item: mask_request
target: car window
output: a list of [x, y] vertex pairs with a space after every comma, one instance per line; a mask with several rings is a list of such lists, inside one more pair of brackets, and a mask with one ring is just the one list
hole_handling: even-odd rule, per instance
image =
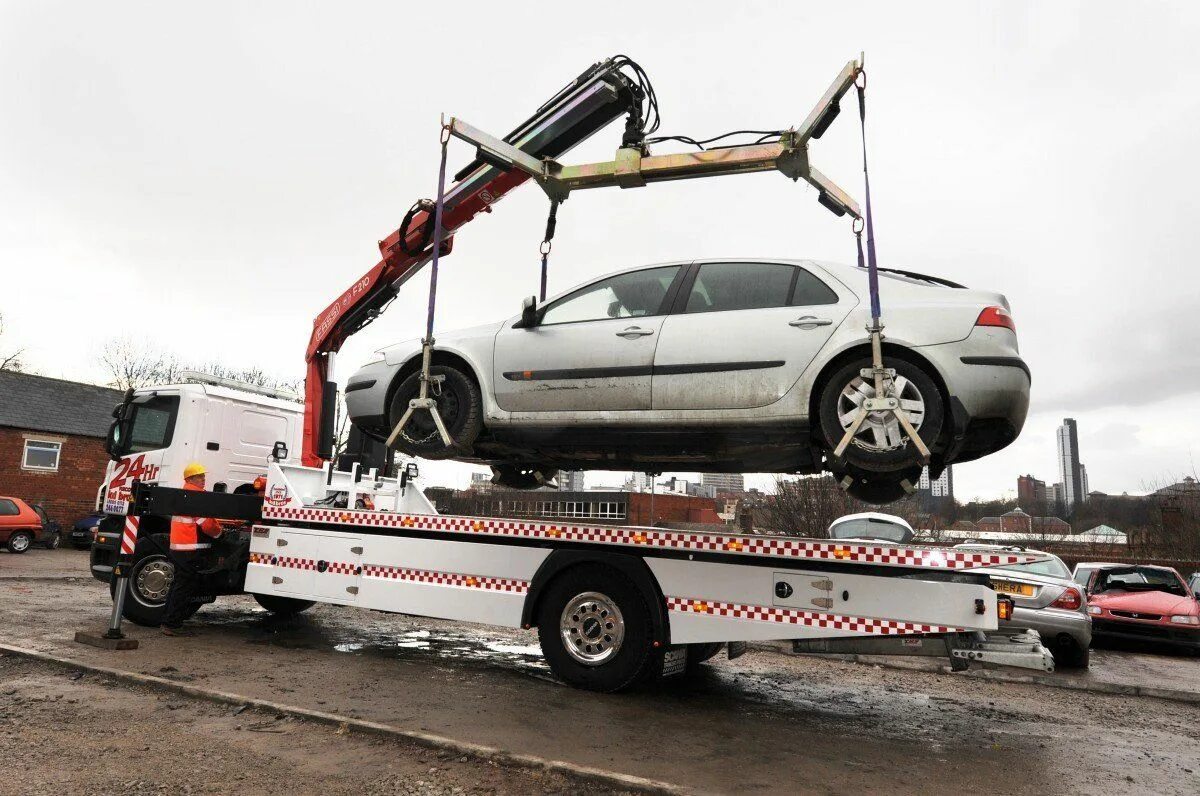
[[1146, 567], [1123, 567], [1103, 571], [1097, 581], [1095, 592], [1112, 590], [1135, 591], [1161, 591], [1186, 596], [1184, 584], [1174, 572]]
[[1087, 586], [1092, 570], [1088, 568], [1077, 568], [1074, 573], [1073, 579], [1078, 584], [1085, 587]]
[[14, 501], [6, 499], [0, 499], [0, 516], [11, 516], [19, 514], [19, 510]]
[[133, 404], [133, 412], [128, 440], [117, 439], [118, 454], [139, 453], [164, 448], [170, 445], [180, 400], [178, 396], [169, 396], [157, 395], [142, 404]]
[[701, 266], [689, 294], [684, 311], [692, 313], [787, 307], [792, 283], [797, 268], [789, 265], [765, 263], [706, 263]]
[[659, 314], [668, 289], [682, 266], [674, 265], [628, 272], [591, 284], [550, 304], [542, 313], [541, 324], [546, 325], [621, 318], [640, 317]]
[[817, 277], [804, 269], [799, 268], [790, 303], [791, 306], [811, 306], [835, 304], [839, 301], [836, 293]]
[[39, 505], [31, 506], [35, 512], [44, 524], [49, 522], [49, 519], [43, 508]]

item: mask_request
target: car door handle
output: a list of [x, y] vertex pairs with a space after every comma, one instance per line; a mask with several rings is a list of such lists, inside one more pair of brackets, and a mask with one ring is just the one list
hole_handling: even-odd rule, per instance
[[832, 324], [832, 319], [817, 318], [814, 316], [803, 316], [788, 323], [790, 326], [808, 329], [815, 328], [821, 326], [827, 326]]
[[627, 339], [631, 339], [654, 334], [653, 330], [645, 329], [636, 326], [632, 326], [616, 333], [616, 335]]

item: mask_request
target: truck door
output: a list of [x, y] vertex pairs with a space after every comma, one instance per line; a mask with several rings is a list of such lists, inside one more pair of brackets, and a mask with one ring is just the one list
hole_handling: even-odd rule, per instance
[[739, 409], [765, 406], [779, 400], [793, 386], [858, 300], [839, 285], [840, 293], [809, 270], [786, 263], [712, 262], [700, 264], [693, 282], [682, 287], [688, 293], [679, 312], [666, 317], [654, 359], [653, 409]]

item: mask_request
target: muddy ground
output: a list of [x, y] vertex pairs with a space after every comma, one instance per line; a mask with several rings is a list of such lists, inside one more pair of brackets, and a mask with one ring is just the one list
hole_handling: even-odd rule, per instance
[[[0, 581], [0, 641], [230, 692], [376, 721], [505, 749], [681, 784], [701, 792], [881, 793], [980, 790], [993, 793], [1200, 792], [1200, 706], [1143, 698], [1088, 694], [1029, 685], [990, 682], [922, 671], [899, 671], [755, 651], [734, 662], [718, 659], [698, 676], [624, 695], [606, 696], [575, 691], [554, 681], [530, 633], [324, 606], [285, 623], [273, 620], [246, 598], [223, 598], [197, 615], [198, 638], [171, 640], [145, 628], [130, 629], [143, 643], [137, 652], [110, 653], [71, 643], [74, 630], [102, 628], [109, 604], [105, 587], [96, 581]], [[83, 741], [66, 713], [23, 713], [22, 722], [67, 746]], [[211, 721], [195, 719], [215, 744], [243, 740], [222, 721], [226, 708], [213, 707]], [[335, 788], [362, 763], [354, 758], [343, 758], [311, 775]], [[148, 727], [171, 726], [175, 711], [158, 711], [159, 697], [142, 695]], [[163, 775], [143, 757], [128, 778], [156, 784]], [[64, 766], [48, 755], [27, 759], [47, 780]], [[46, 671], [43, 689], [51, 699], [70, 684]], [[296, 738], [328, 737], [332, 730], [306, 727]]]

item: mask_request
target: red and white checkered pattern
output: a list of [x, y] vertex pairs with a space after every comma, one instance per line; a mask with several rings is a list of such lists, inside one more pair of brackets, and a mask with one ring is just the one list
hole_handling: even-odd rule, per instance
[[891, 620], [849, 616], [804, 610], [751, 605], [744, 605], [694, 598], [666, 597], [668, 609], [675, 612], [704, 614], [728, 618], [802, 625], [865, 635], [902, 635], [958, 632], [955, 628]]
[[440, 533], [465, 533], [485, 536], [609, 544], [636, 547], [718, 552], [806, 560], [825, 560], [905, 568], [958, 570], [1017, 564], [1037, 560], [1037, 554], [1001, 551], [967, 551], [930, 547], [865, 543], [842, 543], [786, 537], [741, 536], [633, 528], [621, 528], [436, 515], [409, 515], [380, 512], [314, 508], [276, 507], [264, 505], [263, 519], [388, 528], [402, 528]]
[[140, 518], [136, 516], [127, 516], [125, 520], [120, 549], [120, 555], [132, 555], [135, 549]]
[[524, 580], [432, 571], [377, 565], [364, 565], [363, 574], [368, 577], [402, 580], [448, 586], [454, 586], [522, 594], [528, 592], [529, 582]]

